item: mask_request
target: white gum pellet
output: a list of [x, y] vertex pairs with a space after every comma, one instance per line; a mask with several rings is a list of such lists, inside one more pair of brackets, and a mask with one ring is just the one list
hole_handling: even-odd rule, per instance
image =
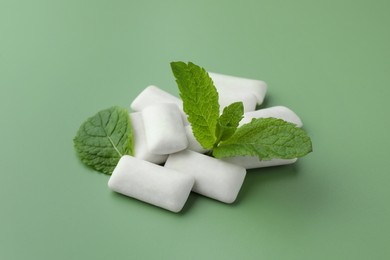
[[180, 111], [183, 120], [186, 125], [188, 124], [187, 117], [183, 110], [183, 104], [182, 100], [175, 96], [153, 85], [150, 85], [143, 90], [134, 100], [131, 104], [131, 109], [135, 111], [141, 111], [145, 108], [151, 105], [159, 104], [164, 103], [169, 103], [176, 104]]
[[253, 111], [256, 109], [257, 104], [257, 100], [256, 96], [252, 93], [248, 92], [238, 92], [230, 90], [227, 90], [219, 92], [219, 96], [220, 112], [222, 113], [223, 109], [232, 103], [240, 101], [243, 102], [244, 112]]
[[243, 118], [240, 122], [240, 126], [241, 125], [248, 123], [254, 118], [265, 118], [272, 117], [282, 119], [286, 121], [297, 125], [297, 127], [302, 127], [303, 125], [302, 121], [301, 120], [296, 113], [295, 113], [290, 109], [286, 107], [282, 106], [276, 106], [272, 107], [249, 112], [244, 113], [244, 117]]
[[169, 155], [159, 155], [150, 153], [147, 147], [146, 141], [145, 130], [141, 112], [133, 112], [135, 113], [130, 113], [130, 116], [133, 132], [134, 156], [135, 158], [147, 161], [158, 164], [161, 164], [165, 162], [168, 156]]
[[267, 86], [264, 81], [244, 78], [226, 75], [215, 73], [209, 72], [209, 75], [212, 79], [216, 88], [219, 93], [223, 93], [225, 91], [232, 91], [236, 93], [247, 92], [251, 93], [255, 95], [257, 99], [257, 104], [262, 104], [267, 90]]
[[169, 156], [164, 167], [181, 172], [185, 175], [193, 176], [195, 180], [195, 183], [192, 189], [195, 192], [214, 199], [227, 203], [233, 203], [236, 199], [239, 191], [243, 183], [246, 174], [246, 170], [243, 167], [220, 160], [195, 152], [189, 150], [185, 150], [178, 153], [169, 155]]
[[205, 153], [209, 150], [203, 148], [196, 139], [193, 133], [191, 125], [187, 125], [186, 127], [185, 125], [186, 136], [187, 134], [188, 144], [189, 142], [187, 149], [193, 151], [200, 153]]
[[194, 184], [194, 178], [191, 176], [145, 161], [126, 155], [120, 159], [109, 180], [108, 185], [110, 189], [117, 192], [128, 196], [154, 205], [174, 212], [179, 212], [183, 207]]
[[172, 103], [176, 104], [179, 108], [182, 108], [182, 101], [177, 97], [153, 85], [150, 85], [143, 90], [134, 100], [131, 104], [131, 108], [135, 111], [140, 111], [147, 107], [147, 106], [162, 103]]
[[296, 157], [295, 159], [278, 159], [264, 160], [259, 160], [259, 158], [255, 156], [240, 156], [236, 157], [232, 157], [224, 158], [221, 160], [228, 162], [241, 166], [247, 169], [251, 169], [267, 167], [285, 165], [292, 164], [296, 162], [297, 161]]
[[179, 108], [175, 104], [167, 103], [160, 104], [149, 106], [142, 110], [142, 116], [144, 124], [147, 147], [150, 153], [157, 154], [169, 154], [183, 150], [187, 148], [188, 142], [183, 121], [181, 117]]

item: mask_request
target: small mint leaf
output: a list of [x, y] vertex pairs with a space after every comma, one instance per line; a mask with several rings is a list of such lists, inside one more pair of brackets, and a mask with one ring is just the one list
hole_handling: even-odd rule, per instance
[[133, 144], [132, 129], [129, 114], [125, 109], [117, 107], [112, 107], [101, 111], [86, 120], [80, 127], [74, 139], [74, 146], [81, 161], [88, 166], [100, 172], [107, 174], [111, 174], [113, 170], [116, 166], [121, 156], [126, 154], [133, 155]]
[[243, 117], [244, 111], [243, 103], [241, 102], [235, 102], [224, 108], [223, 112], [219, 118], [217, 122], [216, 130], [217, 142], [217, 143], [220, 141], [224, 141], [231, 137], [235, 132], [237, 128], [239, 125], [239, 123]]
[[260, 119], [254, 119], [249, 123], [244, 125], [237, 129], [230, 139], [220, 143], [220, 145], [213, 150], [213, 156], [219, 158], [237, 156], [257, 156], [263, 160], [268, 160], [273, 158], [290, 159], [304, 156], [305, 155], [312, 151], [312, 143], [309, 136], [304, 131], [293, 124], [276, 118], [262, 118]]
[[180, 95], [183, 101], [183, 107], [184, 111], [188, 116], [188, 120], [191, 124], [194, 135], [198, 142], [206, 149], [212, 148], [217, 139], [215, 135], [216, 127], [219, 116], [219, 112], [218, 93], [213, 83], [206, 70], [190, 62], [187, 64], [183, 62], [172, 62], [171, 65], [172, 71], [176, 79], [177, 84], [180, 91]]

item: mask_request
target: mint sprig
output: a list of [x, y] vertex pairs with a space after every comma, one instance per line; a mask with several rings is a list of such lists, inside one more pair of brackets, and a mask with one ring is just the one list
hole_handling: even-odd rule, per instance
[[275, 158], [290, 159], [304, 156], [312, 151], [312, 143], [309, 136], [301, 129], [294, 125], [283, 120], [274, 118], [254, 119], [249, 123], [238, 128], [239, 123], [243, 116], [243, 106], [242, 102], [237, 102], [230, 105], [224, 109], [221, 117], [219, 114], [218, 93], [213, 83], [206, 70], [190, 62], [187, 64], [183, 62], [172, 62], [171, 67], [180, 91], [180, 96], [182, 97], [184, 110], [187, 115], [195, 137], [202, 146], [206, 149], [211, 149], [211, 153], [214, 157], [219, 158], [237, 156], [257, 156], [263, 160], [267, 160]]
[[177, 84], [180, 91], [180, 95], [183, 101], [183, 109], [188, 116], [188, 120], [191, 124], [193, 128], [193, 132], [196, 138], [203, 148], [207, 149], [211, 149], [217, 140], [215, 133], [219, 114], [218, 93], [211, 79], [206, 71], [202, 68], [190, 62], [187, 64], [183, 62], [172, 62], [171, 65], [172, 71], [176, 79]]
[[239, 123], [243, 117], [244, 111], [244, 107], [242, 102], [235, 102], [224, 108], [224, 109], [221, 115], [218, 119], [216, 127], [216, 135], [217, 139], [214, 145], [217, 145], [220, 141], [224, 141], [228, 139], [234, 134], [237, 129], [239, 125]]
[[133, 145], [132, 128], [129, 115], [126, 109], [118, 107], [112, 107], [101, 111], [86, 120], [80, 127], [74, 139], [74, 146], [81, 161], [88, 166], [96, 170], [106, 174], [111, 174], [122, 155], [133, 155]]
[[312, 145], [310, 139], [306, 133], [295, 125], [279, 119], [273, 118], [262, 118], [258, 119], [254, 119], [249, 123], [242, 126], [227, 140], [220, 143], [213, 151], [213, 155], [217, 158], [236, 156], [257, 156], [263, 160], [269, 160], [274, 158], [287, 159], [291, 159], [303, 156], [312, 151]]

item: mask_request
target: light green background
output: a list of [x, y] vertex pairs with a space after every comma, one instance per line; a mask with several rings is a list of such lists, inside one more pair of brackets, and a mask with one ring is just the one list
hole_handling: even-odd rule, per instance
[[[390, 259], [389, 160], [389, 129], [390, 17], [390, 1], [356, 1], [350, 0], [308, 1], [126, 1], [38, 0], [34, 1], [0, 0], [0, 79], [1, 157], [0, 204], [0, 259], [294, 259]], [[149, 84], [155, 84], [172, 93], [177, 94], [176, 86], [168, 64], [174, 60], [193, 61], [211, 71], [265, 80], [269, 85], [265, 106], [284, 105], [294, 110], [304, 121], [304, 127], [313, 139], [314, 152], [291, 166], [249, 171], [237, 202], [233, 205], [226, 205], [192, 193], [183, 213], [175, 214], [111, 192], [107, 187], [108, 176], [87, 169], [78, 161], [72, 146], [72, 139], [82, 121], [99, 110], [114, 105], [127, 107], [140, 91]]]

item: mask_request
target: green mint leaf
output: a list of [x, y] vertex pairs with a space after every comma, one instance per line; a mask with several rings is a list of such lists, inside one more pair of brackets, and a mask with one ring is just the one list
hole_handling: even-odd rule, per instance
[[217, 122], [216, 130], [217, 142], [221, 141], [225, 141], [233, 135], [237, 129], [239, 125], [239, 123], [243, 117], [244, 111], [243, 103], [241, 102], [235, 102], [224, 108], [223, 112], [219, 118]]
[[129, 115], [126, 109], [116, 107], [112, 107], [101, 111], [86, 120], [80, 127], [74, 139], [74, 146], [81, 161], [85, 164], [100, 172], [107, 174], [111, 174], [122, 155], [128, 154], [133, 155], [133, 145], [132, 128]]
[[190, 62], [187, 64], [183, 62], [171, 62], [171, 68], [176, 80], [177, 84], [180, 91], [180, 95], [183, 101], [183, 107], [184, 111], [188, 116], [188, 120], [191, 124], [194, 135], [198, 142], [206, 149], [212, 148], [217, 139], [215, 135], [216, 127], [219, 116], [219, 112], [218, 93], [211, 79], [206, 71], [202, 68]]
[[273, 158], [290, 159], [303, 156], [312, 151], [312, 144], [310, 138], [304, 131], [293, 124], [276, 118], [262, 118], [260, 119], [254, 119], [249, 123], [244, 125], [237, 129], [233, 136], [229, 139], [220, 143], [220, 145], [213, 150], [213, 156], [219, 158], [237, 156], [257, 156], [263, 160], [268, 160]]

